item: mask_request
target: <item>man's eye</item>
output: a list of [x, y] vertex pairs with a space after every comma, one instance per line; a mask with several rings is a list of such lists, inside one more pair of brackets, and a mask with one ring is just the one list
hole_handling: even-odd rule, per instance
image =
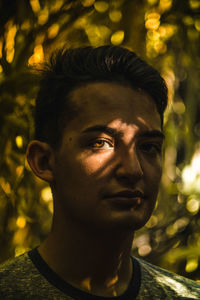
[[112, 145], [111, 141], [103, 140], [96, 140], [92, 142], [91, 142], [89, 146], [94, 149], [107, 149], [113, 147], [113, 143]]
[[153, 143], [145, 143], [143, 144], [142, 144], [140, 148], [143, 150], [141, 151], [151, 154], [161, 154], [162, 150], [162, 148], [161, 144]]

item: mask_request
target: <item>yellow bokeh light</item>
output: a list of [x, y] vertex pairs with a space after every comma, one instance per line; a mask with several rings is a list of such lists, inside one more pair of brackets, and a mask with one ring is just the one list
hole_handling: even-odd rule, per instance
[[2, 189], [6, 194], [10, 194], [11, 192], [11, 188], [9, 183], [5, 181], [6, 180], [2, 177], [0, 177], [0, 184]]
[[174, 236], [177, 232], [177, 228], [178, 227], [174, 226], [174, 224], [170, 225], [165, 229], [167, 230], [165, 230], [167, 235], [171, 237], [172, 236]]
[[160, 0], [159, 7], [160, 10], [164, 12], [165, 11], [169, 10], [171, 8], [172, 4], [172, 0]]
[[151, 45], [150, 46], [148, 42], [146, 45], [146, 53], [147, 57], [154, 58], [158, 55], [153, 49]]
[[183, 170], [182, 173], [183, 187], [182, 187], [184, 192], [188, 193], [195, 192], [195, 193], [200, 191], [200, 146], [199, 146], [193, 156], [191, 161], [190, 165], [186, 165]]
[[44, 58], [44, 54], [42, 45], [38, 45], [36, 46], [35, 46], [34, 50], [34, 54], [29, 58], [28, 63], [30, 65], [38, 64], [39, 63], [43, 62]]
[[32, 9], [34, 13], [38, 13], [40, 10], [40, 4], [38, 0], [30, 0], [30, 4]]
[[166, 44], [161, 41], [157, 41], [159, 42], [155, 42], [154, 47], [155, 51], [160, 54], [162, 54], [166, 52], [167, 51], [167, 47]]
[[177, 232], [182, 230], [186, 227], [189, 222], [189, 219], [183, 217], [183, 218], [178, 219], [175, 223], [169, 225], [166, 229], [166, 234], [169, 236], [174, 236]]
[[48, 38], [52, 39], [56, 37], [59, 31], [59, 24], [53, 24], [53, 25], [49, 27], [48, 32]]
[[95, 1], [96, 0], [82, 0], [81, 2], [84, 7], [88, 7], [93, 5]]
[[97, 26], [93, 25], [90, 25], [86, 27], [86, 33], [90, 42], [92, 46], [97, 46], [98, 44], [99, 42], [100, 44], [100, 34]]
[[85, 27], [87, 23], [87, 19], [85, 17], [81, 17], [77, 19], [74, 23], [74, 27], [77, 28], [84, 28]]
[[55, 12], [54, 13], [60, 10], [60, 9], [63, 4], [63, 0], [57, 0], [53, 3], [51, 3], [51, 7], [50, 8], [51, 12]]
[[149, 19], [160, 20], [160, 14], [156, 12], [147, 12], [145, 15], [145, 20]]
[[152, 215], [148, 222], [146, 223], [145, 227], [150, 228], [152, 228], [157, 225], [158, 221], [158, 217], [153, 215]]
[[189, 4], [192, 9], [196, 9], [200, 8], [200, 1], [198, 0], [190, 0], [189, 3]]
[[194, 271], [198, 268], [198, 257], [196, 256], [192, 257], [189, 257], [187, 260], [186, 266], [185, 267], [185, 271], [188, 273], [190, 273]]
[[184, 229], [188, 224], [189, 223], [189, 219], [185, 217], [182, 217], [175, 221], [174, 225], [173, 223], [174, 229], [175, 227], [177, 231]]
[[110, 35], [111, 31], [109, 28], [103, 25], [101, 26], [91, 25], [87, 25], [85, 31], [86, 29], [86, 33], [88, 36], [88, 38], [92, 46], [96, 46], [101, 45], [104, 40]]
[[194, 173], [192, 168], [188, 166], [187, 166], [183, 169], [182, 176], [183, 179], [185, 181], [183, 182], [192, 183], [195, 179], [196, 174]]
[[106, 12], [109, 7], [109, 4], [107, 2], [103, 1], [98, 1], [94, 3], [95, 10], [99, 12], [99, 13], [103, 13]]
[[152, 250], [151, 246], [148, 244], [147, 244], [140, 246], [138, 249], [138, 254], [141, 256], [145, 256], [149, 254]]
[[16, 102], [21, 106], [25, 105], [25, 104], [27, 100], [26, 96], [24, 94], [20, 94], [16, 96]]
[[184, 16], [183, 19], [183, 23], [188, 26], [190, 26], [194, 24], [194, 21], [192, 17], [190, 16]]
[[159, 28], [158, 32], [160, 36], [160, 37], [165, 38], [166, 36], [166, 31], [167, 33], [166, 27], [161, 25]]
[[7, 62], [11, 63], [13, 60], [15, 51], [13, 47], [12, 49], [7, 50], [6, 57]]
[[48, 202], [52, 201], [52, 193], [50, 187], [47, 187], [43, 188], [41, 192], [41, 196], [44, 201], [44, 202]]
[[148, 29], [147, 35], [148, 39], [151, 39], [149, 40], [156, 42], [154, 41], [159, 41], [160, 39], [160, 35], [157, 31], [149, 30]]
[[200, 31], [200, 20], [198, 19], [196, 20], [195, 21], [195, 27], [197, 31]]
[[200, 174], [200, 149], [198, 149], [193, 156], [192, 160], [192, 164], [191, 165], [194, 172], [194, 173], [199, 174]]
[[16, 170], [16, 174], [17, 176], [21, 176], [21, 175], [24, 170], [24, 166], [21, 165], [17, 167]]
[[43, 9], [43, 10], [39, 12], [38, 17], [38, 22], [40, 25], [44, 25], [48, 20], [49, 16], [49, 11], [47, 9]]
[[199, 210], [200, 206], [200, 202], [196, 199], [194, 198], [190, 198], [192, 199], [188, 199], [186, 206], [187, 210], [191, 213], [196, 214]]
[[183, 114], [184, 113], [186, 108], [185, 109], [185, 105], [182, 101], [178, 101], [173, 103], [173, 108], [175, 112], [179, 114]]
[[15, 139], [16, 144], [18, 148], [22, 148], [23, 146], [23, 140], [22, 136], [17, 136]]
[[13, 21], [11, 19], [6, 25], [6, 43], [5, 47], [6, 53], [6, 59], [10, 64], [13, 60], [15, 51], [14, 47], [15, 41], [15, 36], [17, 31], [17, 27], [14, 23], [13, 25]]
[[22, 23], [21, 28], [23, 30], [29, 30], [31, 27], [30, 21], [28, 20], [26, 20]]
[[110, 35], [111, 31], [107, 26], [101, 25], [103, 26], [98, 26], [98, 29], [101, 37], [104, 39], [108, 37]]
[[148, 39], [147, 40], [146, 47], [147, 55], [150, 57], [154, 57], [154, 58], [160, 54], [162, 54], [166, 52], [167, 50], [167, 46], [164, 41], [163, 42], [161, 38], [160, 40], [159, 34], [157, 35], [156, 33], [158, 32], [154, 31], [149, 31], [149, 33], [154, 33], [151, 35], [152, 34], [147, 34]]
[[23, 216], [19, 216], [16, 221], [16, 225], [20, 228], [24, 228], [26, 225], [26, 220]]
[[0, 73], [4, 72], [3, 71], [3, 68], [0, 64]]
[[124, 31], [120, 30], [112, 34], [111, 39], [111, 43], [114, 45], [119, 45], [123, 42], [124, 38]]
[[119, 22], [121, 20], [122, 16], [122, 15], [121, 11], [117, 10], [113, 10], [109, 13], [109, 17], [112, 22]]
[[159, 20], [155, 19], [147, 19], [147, 21], [145, 23], [145, 27], [149, 30], [157, 30], [159, 28], [160, 22]]
[[168, 25], [164, 25], [160, 26], [158, 31], [161, 37], [166, 40], [172, 37], [177, 31], [177, 26], [173, 25], [166, 24]]

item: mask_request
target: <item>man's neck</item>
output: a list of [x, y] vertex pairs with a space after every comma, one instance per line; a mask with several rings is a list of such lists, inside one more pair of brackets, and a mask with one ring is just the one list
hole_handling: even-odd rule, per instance
[[65, 230], [57, 230], [56, 225], [47, 238], [39, 248], [40, 254], [50, 267], [67, 282], [80, 289], [93, 294], [101, 296], [116, 296], [122, 294], [127, 288], [132, 276], [132, 263], [130, 257], [131, 248], [133, 237], [133, 233], [129, 232], [108, 232], [101, 233], [93, 231], [84, 230], [83, 226], [80, 228], [74, 228], [69, 230], [65, 227], [61, 227]]

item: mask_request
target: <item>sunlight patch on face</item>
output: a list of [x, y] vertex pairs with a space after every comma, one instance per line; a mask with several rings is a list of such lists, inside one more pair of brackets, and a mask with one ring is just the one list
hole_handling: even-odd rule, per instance
[[84, 160], [84, 164], [83, 168], [85, 169], [86, 174], [91, 176], [92, 175], [99, 179], [103, 178], [107, 173], [112, 165], [114, 164], [115, 160], [113, 156], [114, 151], [113, 153], [112, 149], [108, 149], [105, 154], [102, 150], [102, 158], [101, 155], [99, 153], [95, 153], [91, 156], [90, 152], [89, 151], [80, 155], [78, 158], [79, 161]]
[[144, 119], [140, 117], [137, 118], [139, 122], [145, 126], [146, 126], [146, 123]]
[[[143, 118], [139, 116], [138, 115], [137, 119], [141, 126], [142, 124], [145, 128], [150, 129], [148, 126], [147, 121]], [[155, 120], [157, 115], [155, 112]], [[159, 125], [159, 122], [158, 123]]]

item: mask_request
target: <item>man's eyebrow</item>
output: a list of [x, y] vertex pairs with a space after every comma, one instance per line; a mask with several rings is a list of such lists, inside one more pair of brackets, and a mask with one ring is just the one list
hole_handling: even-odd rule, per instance
[[123, 136], [123, 132], [122, 131], [118, 131], [117, 129], [109, 127], [105, 125], [94, 125], [96, 126], [92, 126], [87, 128], [83, 131], [82, 132], [82, 133], [97, 132], [103, 132], [113, 137], [113, 138], [115, 137], [119, 137]]
[[[82, 133], [99, 132], [103, 132], [106, 133], [111, 136], [116, 138], [117, 137], [121, 137], [123, 136], [123, 132], [122, 131], [118, 131], [117, 129], [109, 127], [105, 125], [97, 125], [86, 128], [83, 132], [82, 130]], [[150, 131], [146, 131], [140, 134], [140, 137], [151, 137], [155, 138], [156, 137], [160, 138], [164, 140], [165, 139], [165, 135], [161, 132], [163, 131], [156, 130], [152, 130]]]

